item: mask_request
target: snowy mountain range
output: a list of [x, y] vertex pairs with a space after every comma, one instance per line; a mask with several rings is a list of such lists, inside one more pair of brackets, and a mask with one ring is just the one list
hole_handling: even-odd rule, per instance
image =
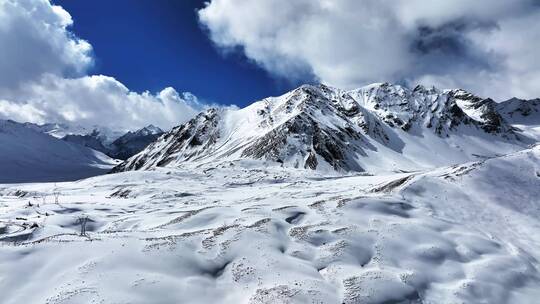
[[365, 172], [372, 173], [410, 171], [455, 164], [498, 156], [523, 149], [538, 140], [538, 133], [533, 132], [540, 125], [539, 106], [538, 100], [527, 101], [514, 99], [501, 103], [479, 97], [462, 90], [441, 90], [419, 86], [413, 89], [386, 83], [380, 83], [348, 91], [321, 85], [317, 86], [305, 85], [278, 97], [266, 98], [240, 110], [217, 108], [212, 108], [198, 115], [190, 121], [167, 132], [141, 152], [115, 168], [114, 172], [162, 167], [176, 167], [188, 164], [202, 165], [253, 159], [295, 168], [312, 169], [327, 172]]
[[24, 125], [25, 126], [39, 132], [45, 133], [54, 137], [61, 139], [67, 136], [79, 135], [82, 136], [92, 134], [97, 134], [101, 143], [105, 144], [109, 144], [117, 138], [123, 135], [127, 131], [121, 130], [114, 130], [110, 128], [101, 126], [95, 125], [89, 127], [81, 126], [76, 124], [58, 123], [52, 123], [38, 124], [26, 122]]
[[[152, 126], [112, 137], [108, 131], [50, 124], [39, 126], [0, 120], [0, 274], [10, 274], [0, 280], [0, 291], [6, 304], [33, 303], [368, 303], [422, 304], [485, 303], [495, 304], [536, 303], [540, 295], [540, 101], [513, 99], [499, 103], [461, 90], [441, 90], [419, 86], [414, 89], [383, 83], [352, 90], [306, 85], [278, 97], [267, 98], [242, 109], [211, 108], [166, 133]], [[126, 156], [141, 151], [121, 163], [96, 150]], [[54, 184], [39, 181], [76, 180]]]
[[0, 183], [12, 182], [28, 182], [73, 180], [106, 173], [116, 162], [102, 153], [83, 146], [67, 142], [31, 128], [27, 125], [7, 120], [0, 120]]
[[[242, 109], [211, 108], [199, 114], [191, 120], [165, 133], [160, 128], [150, 125], [138, 130], [125, 132], [97, 126], [89, 127], [52, 123], [40, 125], [25, 123], [18, 126], [100, 152], [113, 159], [127, 160], [113, 168], [114, 172], [162, 167], [197, 166], [213, 166], [220, 163], [238, 164], [245, 160], [257, 160], [261, 166], [274, 165], [338, 174], [357, 172], [373, 174], [388, 172], [408, 172], [485, 159], [521, 150], [540, 140], [540, 100], [525, 100], [513, 99], [499, 103], [487, 98], [481, 98], [463, 90], [442, 90], [420, 86], [411, 89], [386, 83], [379, 83], [348, 91], [321, 85], [305, 85], [278, 97], [269, 97]], [[84, 159], [72, 162], [76, 165], [87, 163]]]
[[124, 160], [138, 153], [155, 140], [164, 132], [161, 129], [153, 125], [149, 125], [138, 130], [125, 133], [113, 133], [102, 130], [104, 129], [94, 128], [90, 133], [68, 134], [61, 138], [66, 141], [76, 143], [93, 149], [101, 152], [115, 159], [120, 159]]
[[95, 126], [90, 128], [64, 124], [50, 123], [41, 125], [30, 123], [22, 123], [6, 120], [0, 120], [0, 159], [0, 169], [2, 173], [0, 177], [0, 183], [52, 181], [58, 181], [73, 180], [106, 173], [115, 165], [118, 164], [118, 159], [125, 159], [138, 153], [159, 136], [163, 131], [157, 127], [151, 125], [138, 130], [125, 132], [112, 130], [108, 128]]
[[138, 153], [163, 133], [163, 130], [153, 125], [149, 125], [140, 129], [133, 131], [128, 131], [117, 129], [112, 129], [107, 127], [95, 125], [90, 127], [86, 127], [74, 124], [58, 123], [35, 124], [26, 122], [23, 125], [36, 131], [47, 134], [66, 141], [85, 146], [105, 154], [112, 158], [124, 160]]

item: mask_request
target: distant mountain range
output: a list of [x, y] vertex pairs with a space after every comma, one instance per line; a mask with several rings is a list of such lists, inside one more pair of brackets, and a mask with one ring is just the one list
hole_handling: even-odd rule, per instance
[[163, 132], [161, 129], [152, 125], [150, 125], [132, 132], [130, 131], [120, 136], [112, 136], [108, 133], [96, 128], [89, 133], [85, 134], [68, 134], [62, 137], [63, 140], [79, 144], [104, 153], [112, 158], [124, 160], [136, 154], [142, 150], [148, 145], [159, 137]]
[[116, 162], [102, 153], [83, 146], [68, 142], [54, 137], [23, 124], [7, 120], [0, 120], [0, 183], [56, 181], [73, 180], [106, 173]]
[[240, 110], [212, 108], [198, 115], [188, 122], [172, 129], [141, 152], [114, 168], [114, 172], [162, 167], [174, 167], [191, 164], [199, 165], [229, 162], [235, 163], [252, 159], [289, 167], [339, 172], [369, 172], [410, 171], [493, 157], [523, 149], [540, 138], [540, 100], [526, 100], [512, 99], [501, 103], [479, 97], [463, 90], [442, 90], [420, 86], [411, 89], [386, 83], [380, 83], [348, 91], [321, 85], [317, 86], [305, 85], [278, 97], [266, 98]]
[[[490, 158], [521, 150], [540, 140], [540, 99], [530, 100], [512, 99], [499, 103], [487, 98], [481, 98], [463, 90], [442, 90], [420, 86], [411, 89], [386, 83], [379, 83], [348, 91], [321, 85], [304, 85], [281, 96], [265, 98], [243, 109], [211, 108], [199, 114], [189, 121], [164, 133], [160, 128], [150, 125], [135, 131], [118, 131], [98, 126], [88, 127], [51, 123], [41, 125], [1, 120], [2, 144], [0, 169], [4, 172], [19, 172], [4, 175], [3, 181], [65, 180], [100, 174], [111, 169], [115, 172], [163, 167], [235, 165], [280, 166], [321, 171], [336, 174], [359, 172], [376, 174], [387, 172], [408, 172]], [[113, 159], [125, 160], [122, 164]]]
[[107, 173], [114, 165], [118, 164], [118, 159], [126, 159], [139, 152], [164, 132], [157, 127], [151, 125], [135, 131], [123, 132], [97, 126], [89, 128], [64, 124], [50, 123], [39, 125], [31, 123], [20, 123], [8, 120], [0, 120], [0, 179], [0, 183], [13, 182], [20, 182], [57, 181], [72, 180]]
[[23, 125], [36, 131], [47, 134], [66, 141], [85, 146], [105, 154], [112, 158], [124, 160], [138, 153], [162, 134], [163, 130], [153, 125], [149, 125], [138, 130], [130, 131], [113, 130], [109, 128], [101, 126], [83, 127], [82, 126], [54, 123], [39, 124], [25, 123]]
[[93, 133], [99, 134], [100, 140], [102, 142], [105, 144], [109, 144], [117, 138], [121, 136], [127, 132], [123, 130], [113, 130], [109, 128], [101, 126], [95, 125], [88, 127], [81, 126], [76, 124], [56, 123], [48, 123], [42, 124], [28, 123], [28, 122], [23, 124], [24, 126], [32, 129], [36, 131], [50, 135], [57, 138], [61, 139], [69, 135], [87, 135]]

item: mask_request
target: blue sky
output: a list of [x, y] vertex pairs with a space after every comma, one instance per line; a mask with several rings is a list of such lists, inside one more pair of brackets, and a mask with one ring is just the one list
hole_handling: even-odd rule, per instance
[[244, 106], [256, 100], [266, 97], [280, 94], [298, 84], [298, 79], [293, 82], [274, 77], [264, 70], [251, 62], [240, 52], [225, 55], [215, 47], [199, 24], [196, 10], [204, 7], [204, 1], [194, 0], [154, 0], [150, 1], [128, 0], [95, 0], [89, 1], [55, 0], [54, 4], [60, 5], [71, 14], [74, 23], [71, 29], [77, 36], [88, 41], [94, 49], [95, 64], [89, 72], [113, 76], [134, 91], [141, 92], [147, 90], [156, 92], [170, 85], [177, 90], [191, 92], [203, 100], [216, 103]]

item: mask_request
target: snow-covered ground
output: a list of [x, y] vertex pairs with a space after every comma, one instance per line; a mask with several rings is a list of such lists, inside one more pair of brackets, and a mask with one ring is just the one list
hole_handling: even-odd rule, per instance
[[[536, 303], [540, 296], [540, 235], [540, 146], [530, 149], [493, 159], [421, 172], [378, 175], [324, 176], [318, 172], [259, 165], [256, 161], [223, 162], [218, 168], [159, 168], [152, 171], [133, 171], [96, 177], [74, 182], [0, 185], [0, 303], [19, 303]], [[80, 221], [87, 217], [86, 234], [80, 235]]]

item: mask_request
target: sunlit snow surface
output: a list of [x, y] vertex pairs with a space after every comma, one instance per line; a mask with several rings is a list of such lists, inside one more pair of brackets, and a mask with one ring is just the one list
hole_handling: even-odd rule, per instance
[[[540, 297], [540, 275], [538, 271], [540, 252], [540, 146], [499, 158], [429, 171], [379, 176], [324, 177], [315, 172], [274, 167], [259, 169], [249, 163], [222, 164], [220, 168], [187, 168], [129, 172], [92, 178], [76, 182], [48, 184], [0, 185], [0, 303], [13, 303], [536, 303]], [[87, 236], [80, 236], [78, 219], [88, 215]], [[59, 193], [57, 204], [53, 193]]]

